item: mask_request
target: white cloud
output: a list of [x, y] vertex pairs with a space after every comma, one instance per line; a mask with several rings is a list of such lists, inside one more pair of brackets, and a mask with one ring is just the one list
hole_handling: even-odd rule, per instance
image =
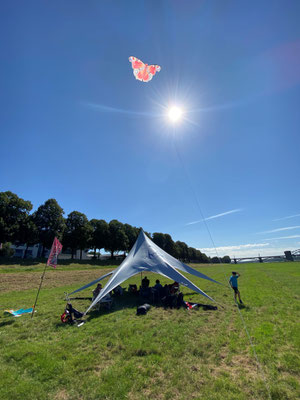
[[292, 218], [297, 217], [299, 217], [300, 215], [300, 214], [295, 214], [297, 215], [293, 215], [280, 218], [272, 220], [274, 221], [278, 221]]
[[[217, 248], [218, 250], [223, 251], [229, 251], [245, 249], [261, 247], [267, 246], [270, 244], [268, 243], [255, 243], [253, 244], [234, 245], [232, 246], [221, 246]], [[200, 250], [203, 251], [211, 251], [212, 248], [204, 248]]]
[[252, 244], [244, 244], [228, 246], [220, 246], [215, 249], [216, 248], [204, 248], [198, 249], [202, 252], [208, 255], [209, 256], [216, 256], [216, 250], [217, 250], [218, 255], [222, 256], [226, 255], [230, 255], [232, 258], [235, 254], [237, 256], [241, 256], [241, 254], [248, 256], [250, 254], [257, 255], [258, 253], [258, 249], [264, 248], [269, 246], [269, 243], [254, 243]]
[[289, 226], [291, 227], [287, 227], [279, 228], [267, 231], [259, 232], [258, 233], [258, 234], [262, 234], [271, 233], [283, 231], [296, 229], [300, 228], [300, 226]]
[[222, 213], [205, 218], [201, 220], [194, 221], [186, 224], [187, 225], [197, 224], [197, 223], [213, 219], [217, 218], [230, 214], [242, 211], [242, 209], [235, 209], [233, 210], [227, 211]]

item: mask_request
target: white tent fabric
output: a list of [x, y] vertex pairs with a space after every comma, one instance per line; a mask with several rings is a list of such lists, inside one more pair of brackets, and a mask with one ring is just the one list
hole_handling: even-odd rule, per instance
[[146, 239], [151, 242], [152, 247], [158, 252], [163, 255], [164, 259], [171, 265], [177, 269], [182, 270], [180, 271], [185, 272], [196, 276], [200, 278], [206, 279], [208, 280], [222, 285], [222, 284], [203, 274], [183, 263], [164, 251], [158, 246], [153, 242], [145, 235]]
[[67, 295], [69, 296], [73, 294], [81, 291], [89, 287], [94, 285], [113, 273], [113, 271], [110, 272], [93, 281], [74, 291]]
[[106, 285], [99, 294], [86, 311], [85, 314], [118, 285], [133, 276], [141, 272], [146, 271], [157, 273], [169, 278], [197, 292], [211, 300], [214, 301], [213, 299], [195, 285], [183, 275], [174, 268], [176, 268], [182, 271], [191, 273], [202, 278], [207, 279], [213, 282], [218, 283], [218, 282], [191, 268], [172, 257], [152, 242], [141, 230], [135, 243], [127, 257], [113, 273]]

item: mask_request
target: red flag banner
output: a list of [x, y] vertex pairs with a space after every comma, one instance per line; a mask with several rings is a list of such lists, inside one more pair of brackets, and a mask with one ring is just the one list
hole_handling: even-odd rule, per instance
[[58, 255], [59, 255], [62, 250], [62, 245], [56, 237], [55, 237], [53, 242], [50, 254], [48, 258], [47, 265], [56, 268]]

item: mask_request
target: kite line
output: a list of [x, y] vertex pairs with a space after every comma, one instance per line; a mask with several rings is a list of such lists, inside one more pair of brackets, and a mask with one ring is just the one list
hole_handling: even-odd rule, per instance
[[[198, 197], [195, 191], [190, 178], [184, 162], [178, 149], [175, 138], [175, 129], [174, 127], [172, 138], [173, 138], [173, 142], [177, 156], [181, 163], [183, 169], [191, 191], [194, 197], [199, 210], [200, 214], [205, 226], [214, 248], [216, 254], [220, 264], [223, 264], [221, 259], [219, 256], [216, 246], [209, 228], [205, 218], [202, 211]], [[271, 394], [270, 387], [268, 382], [263, 368], [258, 358], [255, 348], [255, 346], [252, 340], [248, 329], [236, 299], [233, 298], [238, 310], [238, 312], [248, 339], [259, 369], [263, 378], [268, 395], [268, 399], [272, 400]], [[227, 283], [229, 289], [229, 283], [226, 278]]]

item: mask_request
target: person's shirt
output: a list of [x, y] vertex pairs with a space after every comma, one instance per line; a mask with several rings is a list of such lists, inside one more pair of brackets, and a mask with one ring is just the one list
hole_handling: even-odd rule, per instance
[[149, 282], [150, 282], [146, 277], [142, 279], [142, 287], [145, 288], [149, 286]]
[[102, 298], [103, 303], [104, 302], [108, 302], [111, 301], [111, 296], [109, 292], [107, 295]]
[[230, 283], [232, 287], [236, 287], [237, 289], [238, 285], [238, 281], [237, 280], [239, 276], [237, 275], [232, 275], [229, 280]]
[[96, 298], [98, 296], [102, 289], [101, 287], [96, 287], [96, 288], [93, 292], [93, 297]]
[[123, 289], [119, 284], [114, 290], [116, 294], [122, 295], [123, 293]]
[[163, 292], [164, 296], [168, 296], [170, 293], [170, 289], [168, 285], [165, 285], [163, 288]]
[[162, 285], [160, 283], [156, 283], [154, 287], [154, 288], [158, 290], [162, 289]]

